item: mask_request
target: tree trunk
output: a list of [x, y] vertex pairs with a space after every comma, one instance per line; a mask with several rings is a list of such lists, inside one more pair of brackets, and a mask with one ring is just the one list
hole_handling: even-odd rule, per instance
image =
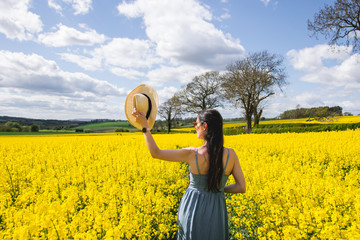
[[257, 127], [255, 126], [259, 125], [259, 123], [262, 113], [263, 110], [261, 108], [260, 111], [258, 113], [254, 112], [254, 126], [252, 127]]
[[247, 114], [245, 115], [246, 121], [245, 133], [249, 134], [250, 132], [251, 134], [252, 128], [252, 123], [251, 118], [252, 114]]
[[168, 120], [167, 122], [168, 124], [167, 128], [168, 126], [167, 131], [168, 135], [169, 134], [171, 130], [171, 120]]

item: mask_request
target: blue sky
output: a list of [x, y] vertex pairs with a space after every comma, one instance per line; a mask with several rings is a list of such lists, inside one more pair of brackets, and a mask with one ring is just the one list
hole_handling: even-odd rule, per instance
[[[142, 83], [150, 84], [157, 90], [161, 104], [198, 75], [211, 70], [224, 71], [226, 66], [233, 61], [242, 59], [248, 53], [265, 50], [284, 56], [288, 84], [281, 92], [264, 102], [264, 117], [276, 117], [284, 111], [295, 107], [341, 106], [344, 112], [360, 114], [360, 56], [344, 46], [328, 46], [328, 41], [321, 36], [315, 39], [307, 29], [307, 21], [326, 4], [333, 4], [333, 0], [216, 0], [208, 1], [186, 0], [136, 0], [132, 1], [112, 0], [101, 1], [91, 0], [1, 0], [0, 8], [0, 115], [50, 119], [108, 118], [113, 119], [125, 119], [124, 106], [127, 93]], [[225, 118], [242, 117], [242, 111], [229, 105], [219, 109]]]

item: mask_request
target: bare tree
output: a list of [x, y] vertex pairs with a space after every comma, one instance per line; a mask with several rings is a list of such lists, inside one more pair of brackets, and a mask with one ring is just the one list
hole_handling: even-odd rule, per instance
[[244, 109], [246, 124], [246, 133], [250, 133], [252, 129], [252, 117], [254, 114], [257, 124], [259, 120], [262, 112], [262, 107], [259, 107], [261, 102], [274, 94], [276, 87], [280, 89], [285, 83], [285, 68], [282, 66], [283, 62], [283, 58], [277, 55], [268, 53], [267, 51], [262, 51], [260, 52], [252, 53], [245, 58], [228, 65], [226, 73], [222, 76], [223, 82], [222, 87], [224, 96], [229, 100], [237, 107], [239, 106]]
[[169, 99], [160, 106], [158, 110], [159, 115], [165, 119], [167, 124], [167, 133], [169, 133], [171, 131], [172, 123], [176, 117], [180, 117], [179, 116], [182, 112], [181, 102], [179, 101], [179, 97], [176, 93], [172, 98]]
[[215, 108], [221, 106], [222, 94], [221, 96], [220, 90], [221, 84], [221, 80], [219, 72], [215, 71], [211, 71], [203, 74], [199, 76], [194, 77], [192, 81], [186, 85], [186, 87], [182, 90], [180, 94], [181, 98], [181, 101], [185, 108], [185, 111], [195, 113], [201, 110], [209, 108]]
[[360, 50], [359, 40], [358, 36], [360, 29], [360, 0], [336, 0], [333, 6], [325, 5], [324, 8], [314, 15], [314, 20], [312, 21], [308, 20], [308, 29], [313, 32], [313, 36], [319, 34], [323, 34], [326, 38], [330, 38], [330, 44], [339, 43], [341, 39], [345, 39], [346, 46], [352, 45], [354, 51]]

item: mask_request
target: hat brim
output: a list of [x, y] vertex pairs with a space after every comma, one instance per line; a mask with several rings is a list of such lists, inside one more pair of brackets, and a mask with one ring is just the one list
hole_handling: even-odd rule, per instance
[[136, 121], [135, 117], [132, 114], [134, 107], [133, 100], [133, 96], [136, 94], [140, 93], [145, 94], [150, 98], [152, 106], [151, 112], [148, 119], [149, 128], [152, 129], [154, 125], [156, 119], [156, 115], [158, 110], [158, 96], [156, 91], [150, 86], [145, 84], [141, 84], [129, 93], [126, 99], [125, 104], [125, 114], [129, 122], [136, 128], [142, 131], [142, 127], [140, 123]]

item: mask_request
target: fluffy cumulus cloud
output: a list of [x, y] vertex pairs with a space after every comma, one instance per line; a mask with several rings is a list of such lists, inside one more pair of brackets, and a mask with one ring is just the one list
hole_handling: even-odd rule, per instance
[[150, 40], [156, 44], [156, 50], [158, 55], [164, 58], [170, 59], [173, 64], [193, 64], [201, 66], [221, 68], [234, 59], [241, 57], [244, 53], [244, 49], [239, 40], [232, 38], [230, 34], [225, 34], [211, 23], [213, 17], [207, 6], [203, 5], [196, 1], [192, 0], [154, 1], [156, 0], [138, 0], [130, 2], [123, 2], [117, 6], [119, 13], [130, 18], [142, 17], [146, 29], [146, 33]]
[[179, 83], [184, 85], [189, 82], [197, 75], [199, 75], [207, 71], [207, 69], [200, 68], [195, 66], [187, 65], [183, 65], [179, 66], [175, 66], [177, 67], [169, 66], [162, 66], [158, 68], [152, 70], [148, 72], [147, 76], [148, 78], [147, 84], [149, 84], [155, 86], [162, 86], [166, 83], [170, 84]]
[[16, 116], [21, 112], [21, 116], [36, 118], [50, 118], [55, 115], [57, 119], [69, 119], [78, 117], [91, 118], [98, 118], [102, 116], [110, 116], [118, 119], [121, 110], [118, 104], [113, 104], [109, 102], [126, 95], [126, 91], [107, 82], [93, 78], [83, 73], [75, 72], [75, 73], [63, 71], [59, 67], [54, 61], [46, 59], [36, 54], [26, 54], [18, 52], [0, 51], [0, 68], [3, 69], [0, 73], [0, 107], [7, 115]]
[[61, 13], [62, 9], [62, 8], [60, 4], [58, 4], [56, 0], [48, 0], [48, 5], [49, 7], [54, 9], [58, 12]]
[[106, 65], [114, 66], [129, 67], [144, 68], [148, 68], [155, 64], [160, 63], [161, 59], [155, 55], [153, 46], [151, 42], [147, 40], [134, 39], [122, 38], [115, 38], [110, 42], [100, 48], [95, 49], [93, 53], [94, 56], [100, 56], [103, 58]]
[[0, 0], [0, 32], [4, 34], [7, 38], [12, 39], [16, 39], [21, 41], [26, 40], [30, 40], [34, 38], [34, 34], [41, 32], [43, 25], [41, 20], [39, 16], [30, 11], [31, 4], [31, 0], [21, 0], [23, 1], [15, 0]]
[[68, 53], [61, 53], [59, 54], [63, 60], [74, 63], [86, 70], [93, 71], [98, 70], [101, 68], [102, 60], [100, 56], [98, 57], [95, 56], [91, 57], [76, 54]]
[[360, 90], [360, 80], [358, 77], [360, 74], [360, 70], [359, 66], [360, 62], [360, 54], [355, 54], [351, 55], [351, 47], [338, 46], [318, 45], [312, 48], [307, 48], [299, 50], [290, 50], [287, 54], [291, 64], [295, 69], [305, 73], [301, 79], [303, 81], [314, 83], [319, 83], [328, 86], [329, 88], [340, 87], [346, 89]]
[[66, 96], [49, 95], [38, 93], [40, 94], [28, 94], [12, 89], [6, 89], [0, 88], [0, 107], [3, 113], [10, 116], [19, 116], [20, 112], [22, 117], [49, 119], [63, 119], [86, 118], [86, 119], [93, 118], [99, 118], [104, 116], [116, 118], [116, 119], [120, 118], [119, 114], [121, 110], [121, 106], [114, 104], [109, 104], [106, 102], [92, 97], [84, 98], [73, 98]]
[[158, 91], [157, 91], [159, 98], [159, 105], [161, 105], [161, 104], [169, 99], [174, 96], [174, 95], [178, 90], [177, 88], [173, 87], [169, 86], [171, 87], [165, 87], [162, 89]]
[[82, 15], [87, 14], [92, 7], [92, 0], [48, 0], [48, 6], [54, 9], [58, 12], [61, 13], [63, 9], [62, 5], [69, 5], [73, 8], [74, 12], [74, 15], [78, 15], [80, 14]]
[[[137, 0], [139, 1], [127, 2], [123, 1], [117, 8], [120, 14], [130, 18], [142, 17], [148, 39], [114, 38], [99, 47], [90, 50], [86, 50], [81, 53], [71, 51], [59, 54], [63, 60], [76, 64], [86, 70], [94, 71], [99, 70], [107, 70], [118, 76], [133, 80], [144, 80], [155, 86], [162, 86], [167, 82], [180, 83], [189, 82], [198, 73], [202, 73], [206, 69], [223, 69], [230, 61], [243, 57], [244, 49], [238, 39], [233, 39], [230, 34], [225, 34], [211, 23], [213, 17], [208, 7], [193, 0], [180, 1], [176, 0], [170, 2], [149, 0]], [[42, 42], [46, 43], [46, 37], [50, 37], [47, 42], [52, 44], [63, 45], [77, 38], [70, 36], [81, 36], [76, 30], [60, 25], [59, 30], [53, 33], [41, 35]], [[99, 42], [103, 39], [98, 35]], [[89, 32], [83, 32], [85, 37]]]
[[[59, 47], [74, 45], [80, 45], [89, 46], [98, 43], [103, 43], [106, 39], [105, 35], [97, 33], [95, 30], [90, 29], [85, 25], [80, 25], [83, 31], [79, 31], [73, 28], [68, 27], [60, 23], [56, 27], [57, 31], [52, 32], [42, 33], [43, 29], [43, 24], [40, 18], [40, 16], [31, 12], [31, 0], [2, 0], [0, 3], [0, 32], [10, 39], [16, 39], [21, 41], [26, 40], [36, 40], [48, 46]], [[87, 12], [91, 7], [91, 0], [76, 1], [64, 0], [62, 1], [65, 2], [73, 5], [73, 6], [79, 14]], [[49, 6], [60, 11], [63, 8], [54, 0], [49, 0]]]
[[77, 30], [73, 28], [68, 27], [60, 23], [57, 26], [57, 31], [53, 32], [49, 32], [38, 35], [38, 40], [42, 43], [48, 46], [57, 47], [76, 45], [90, 46], [99, 43], [103, 43], [106, 39], [105, 35], [97, 33], [95, 30], [89, 29], [85, 26], [80, 26], [86, 31], [82, 32]]
[[57, 95], [82, 98], [91, 96], [96, 97], [114, 96], [124, 94], [124, 89], [119, 89], [105, 81], [95, 79], [83, 73], [74, 73], [62, 71], [54, 61], [48, 60], [36, 54], [27, 55], [22, 53], [15, 53], [7, 51], [0, 51], [0, 68], [3, 69], [0, 73], [0, 88], [4, 88], [19, 89], [19, 90], [52, 95]]
[[125, 77], [125, 78], [135, 80], [141, 78], [143, 78], [147, 75], [143, 72], [132, 69], [126, 68], [114, 67], [109, 70], [114, 74], [118, 76]]
[[77, 64], [85, 69], [89, 70], [108, 69], [115, 74], [122, 76], [143, 76], [139, 72], [133, 69], [149, 68], [156, 64], [163, 62], [161, 58], [156, 56], [154, 52], [154, 48], [151, 41], [145, 40], [122, 38], [114, 38], [108, 43], [100, 47], [90, 51], [85, 55], [66, 53], [61, 54], [63, 59]]

